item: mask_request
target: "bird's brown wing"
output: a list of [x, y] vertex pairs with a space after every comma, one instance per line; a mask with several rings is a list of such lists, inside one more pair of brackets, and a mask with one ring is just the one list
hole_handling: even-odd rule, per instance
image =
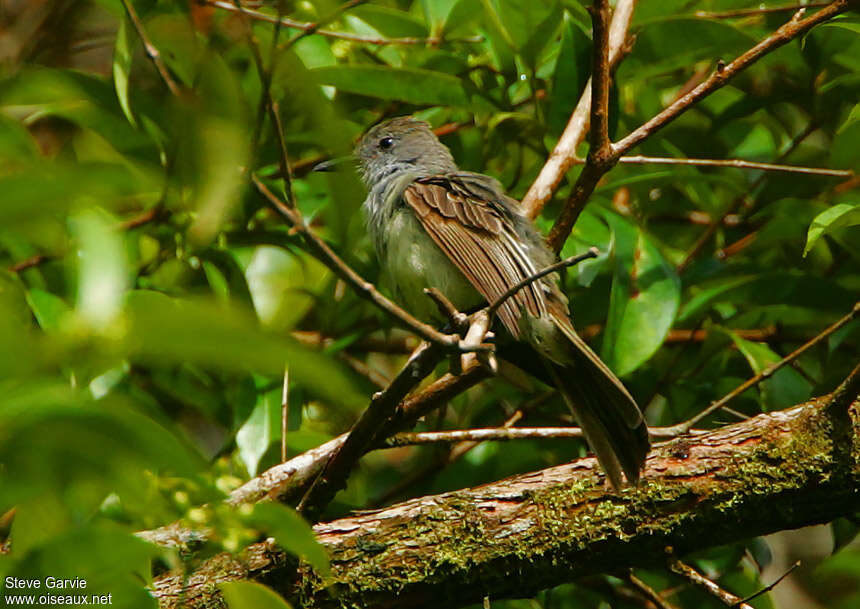
[[[524, 249], [500, 206], [476, 196], [468, 188], [445, 176], [418, 179], [406, 188], [402, 198], [414, 211], [422, 226], [438, 246], [490, 304], [505, 293], [508, 288], [538, 271]], [[513, 337], [520, 337], [519, 322], [522, 309], [537, 317], [547, 312], [545, 285], [538, 281], [519, 291], [499, 308], [498, 316]]]

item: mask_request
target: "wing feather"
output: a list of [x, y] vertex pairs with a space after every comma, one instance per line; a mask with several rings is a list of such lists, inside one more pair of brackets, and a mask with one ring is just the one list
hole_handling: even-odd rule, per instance
[[[488, 302], [496, 301], [509, 287], [538, 271], [520, 244], [509, 221], [491, 203], [468, 195], [469, 191], [447, 177], [440, 176], [415, 181], [406, 188], [403, 199], [415, 212], [423, 227], [434, 241]], [[537, 317], [547, 311], [546, 295], [539, 282], [534, 282], [506, 301], [499, 310], [499, 318], [515, 338], [520, 334], [518, 322], [523, 309]]]

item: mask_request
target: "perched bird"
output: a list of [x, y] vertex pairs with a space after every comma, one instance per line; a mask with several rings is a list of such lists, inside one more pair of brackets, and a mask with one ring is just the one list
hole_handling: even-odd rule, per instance
[[[552, 264], [555, 258], [532, 223], [519, 212], [518, 203], [504, 193], [500, 183], [488, 176], [459, 170], [449, 150], [440, 142], [425, 122], [402, 116], [374, 126], [362, 137], [355, 150], [362, 176], [369, 192], [364, 202], [368, 231], [382, 267], [390, 282], [395, 298], [414, 315], [428, 321], [439, 315], [435, 305], [423, 290], [437, 288], [461, 311], [469, 311], [496, 300], [512, 286]], [[637, 404], [623, 384], [575, 332], [568, 312], [567, 299], [558, 287], [558, 274], [549, 275], [528, 285], [504, 302], [497, 314], [510, 339], [500, 341], [499, 356], [556, 386], [573, 412], [614, 488], [622, 487], [622, 471], [629, 483], [637, 483], [649, 446], [648, 431]]]

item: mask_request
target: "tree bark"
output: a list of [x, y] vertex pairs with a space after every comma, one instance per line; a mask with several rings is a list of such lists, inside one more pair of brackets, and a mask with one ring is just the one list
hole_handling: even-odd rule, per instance
[[225, 554], [212, 558], [191, 574], [167, 574], [154, 582], [153, 593], [165, 609], [183, 605], [198, 608], [224, 606], [215, 583], [242, 578], [262, 581], [282, 594], [296, 606], [314, 608], [345, 607], [405, 608], [431, 606], [455, 607], [479, 601], [486, 595], [495, 598], [534, 596], [537, 591], [591, 574], [619, 572], [627, 567], [664, 565], [668, 545], [680, 554], [785, 529], [826, 522], [860, 510], [860, 400], [847, 409], [843, 399], [820, 398], [784, 411], [766, 414], [701, 435], [687, 435], [654, 447], [639, 486], [616, 493], [609, 489], [593, 457], [473, 488], [415, 499], [394, 506], [316, 525], [315, 532], [332, 559], [332, 575], [323, 580], [269, 543], [254, 544], [238, 557]]

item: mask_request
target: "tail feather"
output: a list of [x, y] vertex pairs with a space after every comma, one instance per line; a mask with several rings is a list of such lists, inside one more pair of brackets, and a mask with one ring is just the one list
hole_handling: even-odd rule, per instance
[[637, 425], [630, 425], [630, 399], [627, 393], [618, 391], [613, 383], [605, 383], [602, 373], [586, 366], [561, 366], [550, 362], [551, 373], [556, 384], [581, 427], [586, 438], [614, 488], [619, 489], [623, 486], [622, 471], [629, 484], [637, 484], [642, 466], [650, 447], [647, 428], [640, 414]]
[[558, 331], [550, 342], [552, 346], [532, 344], [529, 350], [523, 342], [500, 346], [500, 356], [559, 389], [582, 429], [588, 443], [600, 462], [614, 488], [622, 488], [625, 477], [629, 484], [636, 484], [650, 446], [648, 431], [642, 415], [634, 399], [621, 382], [577, 334], [566, 317], [554, 317], [554, 326]]

